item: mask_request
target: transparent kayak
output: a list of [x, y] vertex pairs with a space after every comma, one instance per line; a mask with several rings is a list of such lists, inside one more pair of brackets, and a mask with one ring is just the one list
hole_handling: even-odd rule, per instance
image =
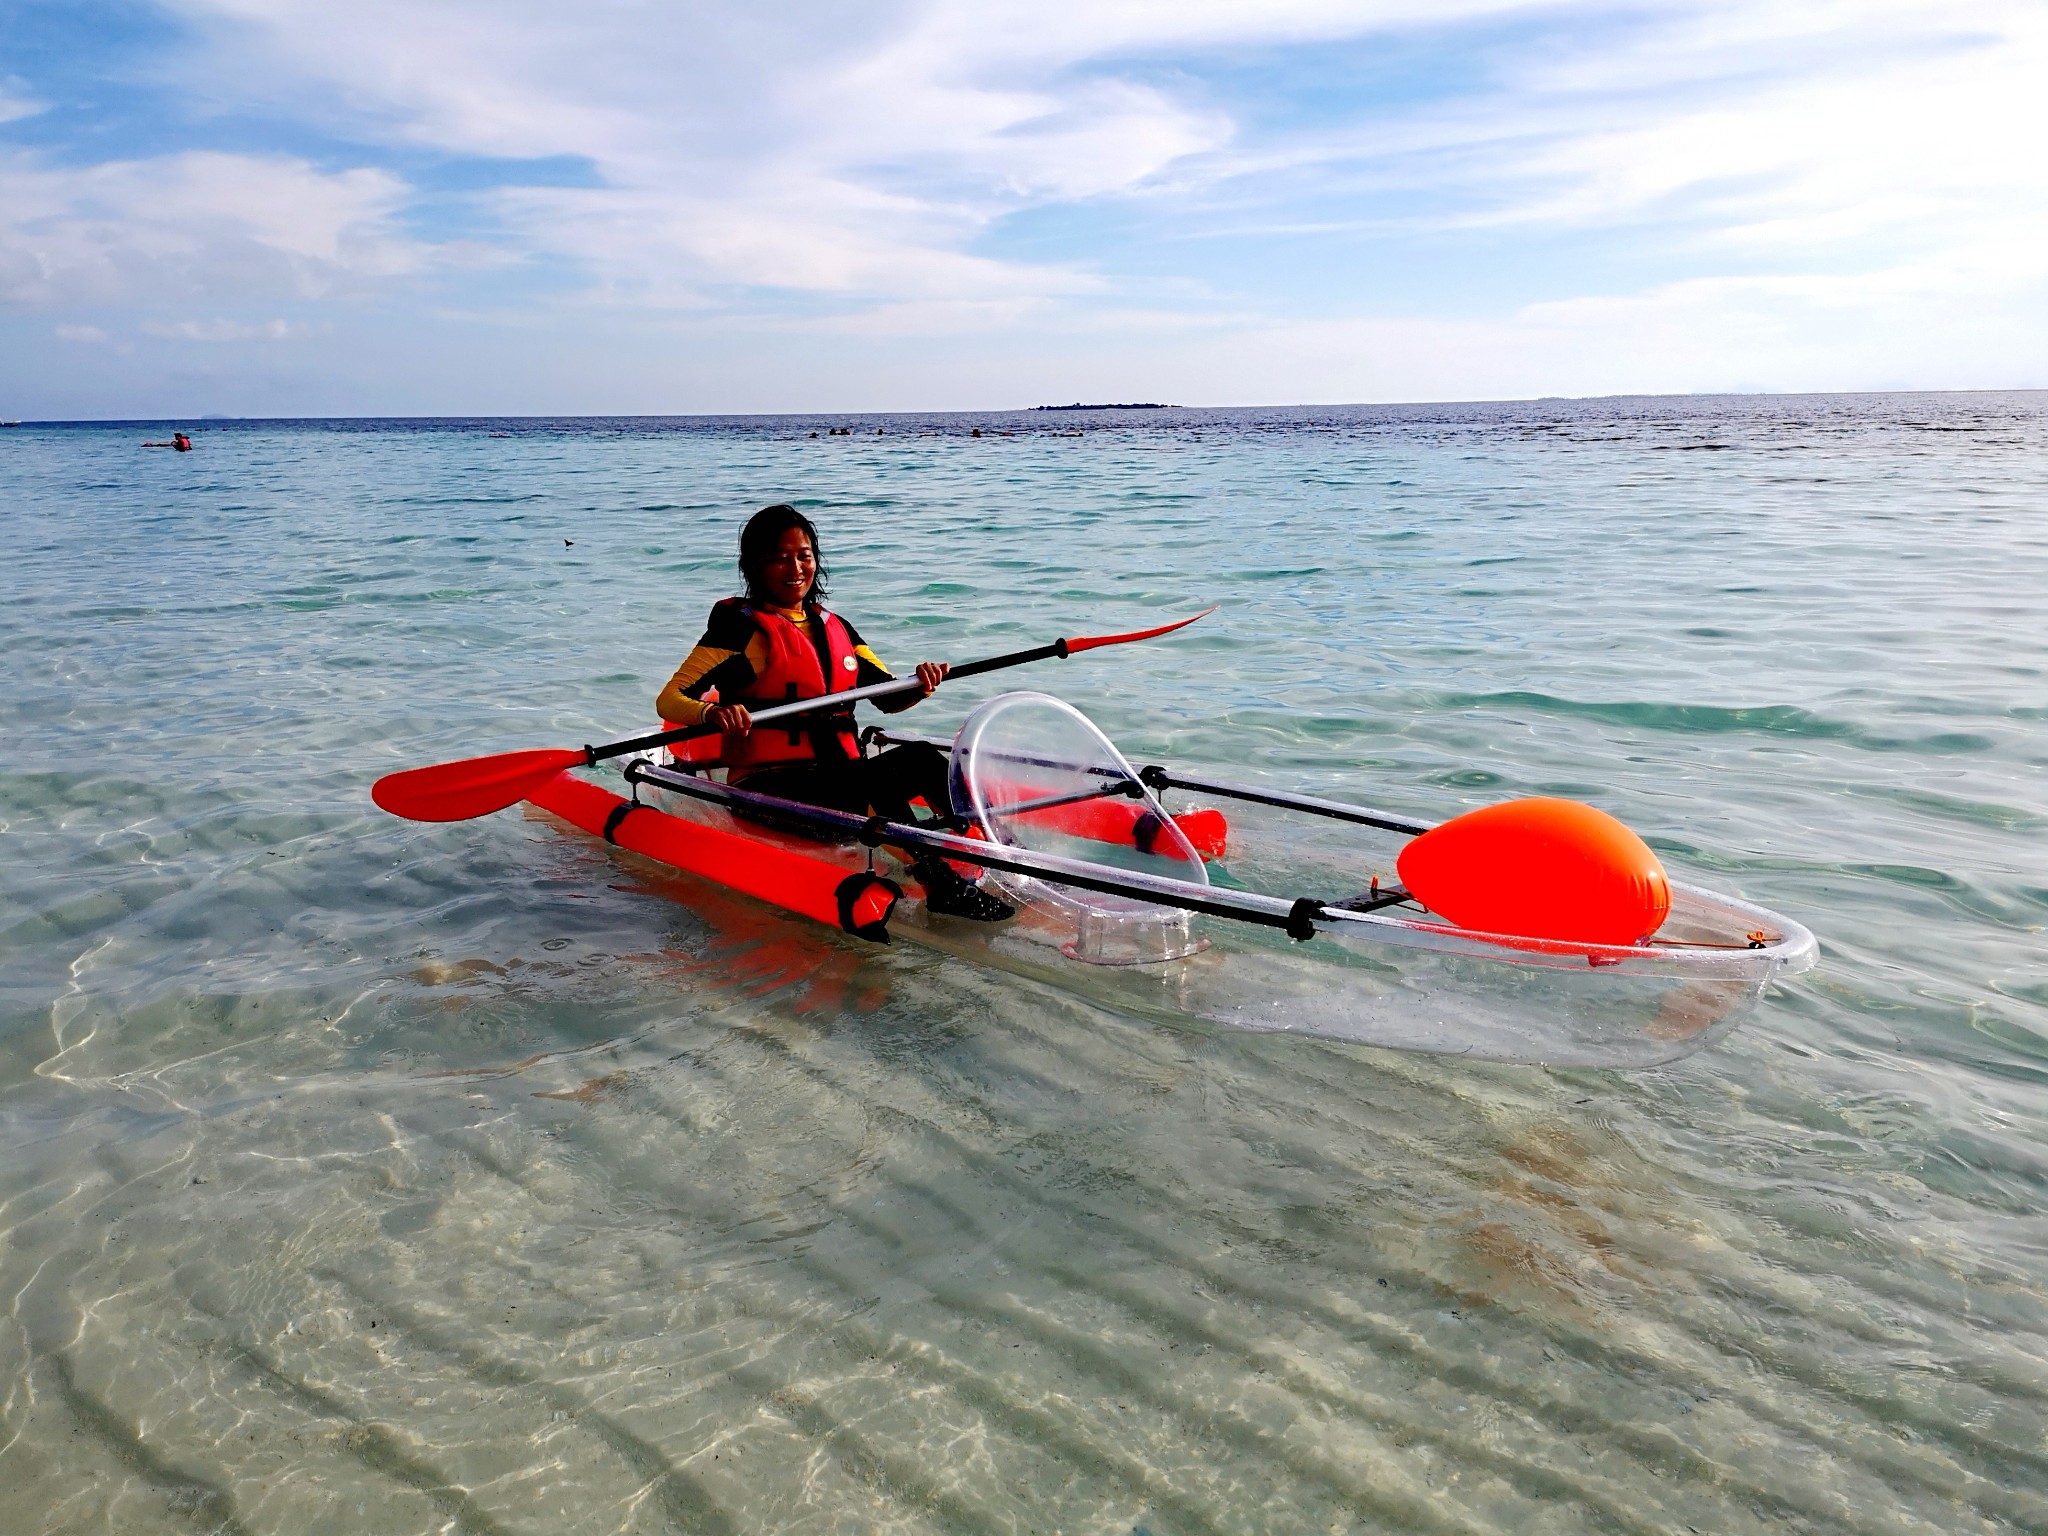
[[[1590, 944], [1464, 930], [1418, 907], [1396, 882], [1395, 859], [1406, 842], [1434, 824], [1365, 807], [1159, 767], [1133, 768], [1081, 713], [1049, 695], [1013, 692], [981, 705], [952, 742], [870, 729], [870, 743], [930, 742], [951, 752], [952, 808], [910, 826], [774, 800], [653, 762], [628, 763], [629, 802], [567, 774], [533, 803], [629, 848], [829, 921], [836, 897], [840, 926], [872, 939], [891, 935], [1044, 981], [1137, 1016], [1504, 1061], [1626, 1069], [1660, 1065], [1693, 1053], [1735, 1028], [1775, 978], [1812, 967], [1818, 947], [1806, 928], [1756, 905], [1673, 881], [1670, 914], [1652, 937], [1632, 944]], [[1001, 890], [1019, 909], [1007, 923], [978, 923], [928, 914], [900, 867], [902, 857], [937, 853]], [[815, 871], [812, 897], [762, 884], [761, 866]]]

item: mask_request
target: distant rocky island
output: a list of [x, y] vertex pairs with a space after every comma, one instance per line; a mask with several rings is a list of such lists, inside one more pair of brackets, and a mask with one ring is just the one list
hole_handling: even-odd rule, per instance
[[1112, 403], [1076, 403], [1062, 405], [1040, 405], [1029, 409], [1036, 411], [1073, 411], [1162, 409], [1179, 408], [1167, 404], [1154, 402]]

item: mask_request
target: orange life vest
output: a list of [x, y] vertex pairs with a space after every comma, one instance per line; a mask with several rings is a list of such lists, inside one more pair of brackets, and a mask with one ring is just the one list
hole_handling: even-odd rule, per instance
[[[821, 608], [812, 607], [813, 622], [823, 626], [830, 669], [821, 669], [819, 653], [810, 636], [780, 614], [733, 597], [719, 606], [734, 605], [767, 641], [770, 655], [745, 692], [719, 702], [744, 704], [752, 710], [852, 689], [859, 674], [851, 635], [841, 619]], [[675, 744], [670, 750], [677, 760], [696, 767], [719, 765], [739, 770], [828, 758], [859, 759], [859, 741], [850, 724], [850, 709], [845, 717], [819, 713], [757, 727], [738, 742], [714, 735]]]

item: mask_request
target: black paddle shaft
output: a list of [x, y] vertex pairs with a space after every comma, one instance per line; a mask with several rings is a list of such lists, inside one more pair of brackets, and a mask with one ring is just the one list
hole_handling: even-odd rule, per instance
[[[861, 700], [892, 696], [923, 687], [915, 678], [906, 678], [788, 703], [752, 712], [752, 721], [757, 725], [792, 716], [841, 709]], [[603, 746], [584, 746], [585, 762], [592, 765], [606, 759], [719, 733], [714, 725], [700, 724], [666, 730]], [[974, 676], [1045, 659], [1068, 657], [1068, 640], [1062, 638], [1045, 645], [949, 667], [948, 680]]]

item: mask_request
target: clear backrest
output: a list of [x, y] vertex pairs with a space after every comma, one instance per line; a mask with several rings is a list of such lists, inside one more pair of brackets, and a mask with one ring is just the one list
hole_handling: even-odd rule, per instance
[[[1037, 692], [1014, 692], [991, 699], [974, 711], [957, 735], [951, 761], [951, 791], [955, 811], [997, 844], [1207, 885], [1202, 858], [1116, 748], [1083, 714], [1062, 700]], [[1058, 908], [1076, 919], [1083, 932], [1110, 938], [1120, 922], [1130, 938], [1166, 924], [1184, 935], [1186, 914], [1135, 898], [1085, 890], [992, 870], [992, 878], [1021, 901]], [[1176, 945], [1163, 933], [1157, 942], [1142, 943], [1131, 961], [1161, 958]]]

